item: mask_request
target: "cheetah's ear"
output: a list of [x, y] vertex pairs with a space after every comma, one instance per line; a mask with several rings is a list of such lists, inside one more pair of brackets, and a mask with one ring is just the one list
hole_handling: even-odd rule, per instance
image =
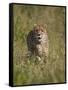
[[47, 24], [45, 24], [44, 27], [45, 28], [47, 29]]
[[33, 28], [34, 26], [34, 31], [37, 26], [37, 24], [34, 24]]
[[36, 28], [37, 24], [34, 24], [34, 28]]

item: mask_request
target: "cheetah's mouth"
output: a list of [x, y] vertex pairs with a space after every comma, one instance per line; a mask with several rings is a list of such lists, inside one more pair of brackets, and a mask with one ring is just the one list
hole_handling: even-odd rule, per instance
[[38, 39], [41, 39], [41, 37], [38, 37]]
[[41, 37], [37, 37], [37, 44], [40, 44], [41, 42]]

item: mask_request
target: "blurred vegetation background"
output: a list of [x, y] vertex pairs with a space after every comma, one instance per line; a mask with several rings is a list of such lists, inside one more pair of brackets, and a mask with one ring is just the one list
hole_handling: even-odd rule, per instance
[[[65, 82], [65, 7], [50, 6], [28, 5], [23, 5], [13, 4], [13, 15], [14, 25], [13, 29], [14, 33], [13, 44], [13, 78], [14, 86], [19, 85], [25, 85], [36, 84], [40, 84], [57, 83], [61, 83]], [[27, 44], [26, 40], [28, 33], [33, 29], [33, 25], [35, 24], [40, 24], [44, 25], [47, 24], [47, 30], [49, 41], [49, 55], [47, 61], [47, 63], [42, 63], [42, 64], [34, 62], [35, 58], [36, 57], [29, 58], [26, 56], [27, 52]]]

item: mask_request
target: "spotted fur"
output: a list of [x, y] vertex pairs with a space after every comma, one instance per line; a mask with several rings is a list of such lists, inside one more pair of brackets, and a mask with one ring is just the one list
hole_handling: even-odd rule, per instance
[[46, 57], [48, 57], [48, 50], [49, 46], [48, 37], [46, 30], [46, 28], [44, 29], [45, 28], [41, 25], [35, 25], [33, 28], [33, 30], [29, 32], [29, 33], [27, 37], [27, 42], [28, 50], [30, 53], [30, 55], [35, 55], [40, 61], [41, 59], [41, 58], [45, 56]]

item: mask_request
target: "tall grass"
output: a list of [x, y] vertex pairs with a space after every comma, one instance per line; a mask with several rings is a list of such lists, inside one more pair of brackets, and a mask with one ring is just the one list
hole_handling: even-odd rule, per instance
[[[14, 24], [14, 29], [13, 27], [14, 32], [13, 49], [14, 49], [13, 52], [13, 75], [14, 85], [24, 85], [35, 84], [39, 84], [56, 83], [61, 83], [65, 82], [65, 8], [63, 7], [58, 7], [44, 6], [40, 6], [24, 5], [14, 5], [13, 8]], [[38, 62], [35, 57], [30, 57], [32, 58], [27, 57], [27, 44], [26, 40], [28, 33], [33, 29], [33, 25], [36, 23], [39, 24], [43, 24], [43, 25], [47, 24], [47, 30], [49, 41], [49, 55], [47, 59], [45, 60], [47, 61], [46, 63], [42, 62], [43, 63]]]

